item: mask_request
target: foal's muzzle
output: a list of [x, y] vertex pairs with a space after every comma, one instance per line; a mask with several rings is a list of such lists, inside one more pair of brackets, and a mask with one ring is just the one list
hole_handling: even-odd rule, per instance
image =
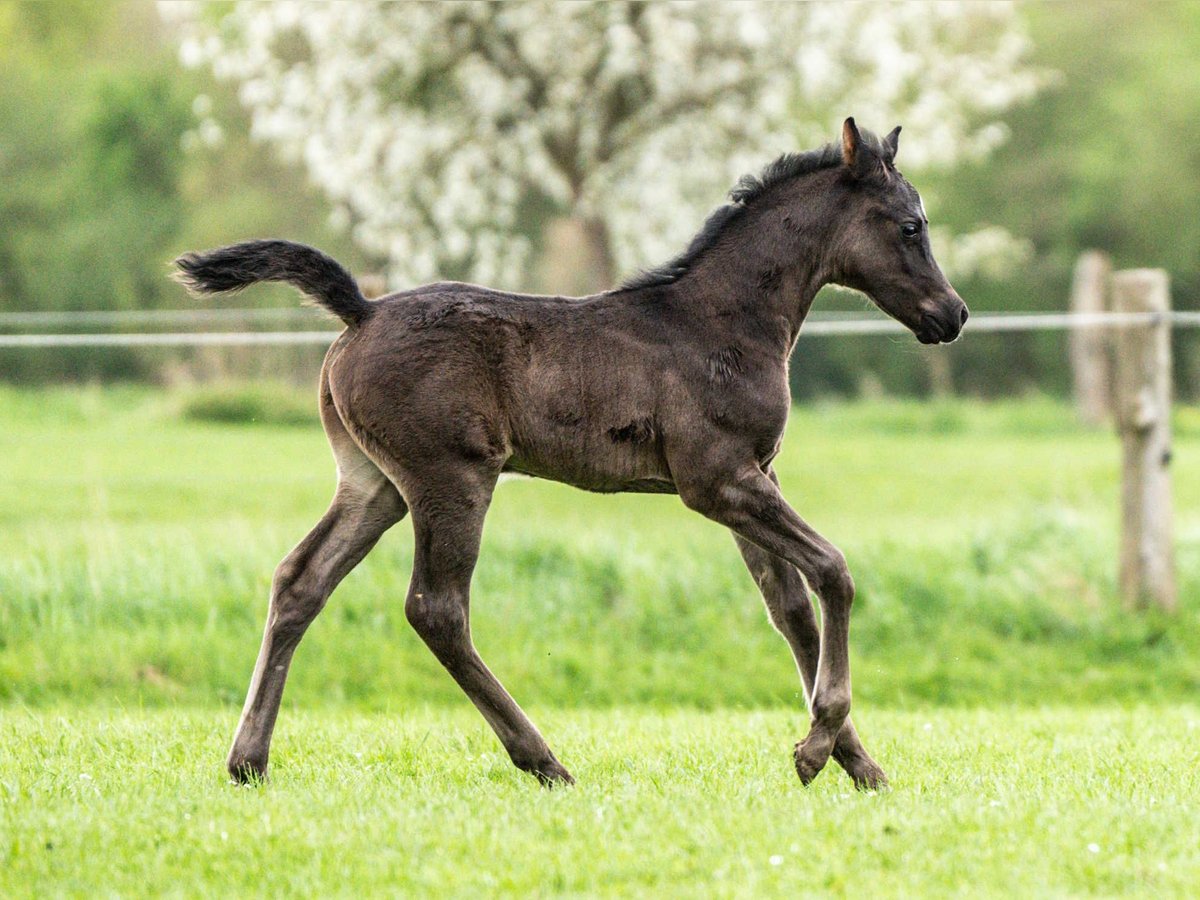
[[939, 302], [934, 310], [923, 313], [915, 333], [919, 341], [925, 344], [950, 343], [958, 337], [969, 316], [969, 312], [965, 303], [956, 295], [949, 299]]

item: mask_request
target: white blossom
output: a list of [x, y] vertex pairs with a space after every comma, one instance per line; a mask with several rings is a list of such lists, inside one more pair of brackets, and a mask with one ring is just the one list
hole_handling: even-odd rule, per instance
[[997, 279], [1008, 277], [1013, 271], [1029, 261], [1033, 253], [1033, 246], [1028, 240], [1016, 238], [1005, 229], [995, 226], [988, 226], [960, 235], [951, 235], [943, 229], [933, 228], [931, 236], [939, 263], [951, 281], [978, 277]]
[[389, 260], [391, 280], [404, 285], [453, 275], [516, 288], [525, 281], [538, 229], [527, 218], [539, 209], [601, 221], [616, 268], [626, 272], [661, 261], [679, 250], [740, 173], [757, 169], [779, 153], [829, 141], [846, 114], [882, 130], [904, 124], [903, 164], [914, 167], [945, 165], [987, 152], [1006, 137], [997, 115], [1038, 89], [1040, 75], [1025, 63], [1028, 46], [1012, 5], [995, 3], [685, 3], [679, 2], [329, 3], [239, 2], [202, 11], [203, 3], [162, 3], [160, 9], [179, 28], [181, 60], [234, 82], [252, 118], [252, 134], [302, 163], [364, 248]]

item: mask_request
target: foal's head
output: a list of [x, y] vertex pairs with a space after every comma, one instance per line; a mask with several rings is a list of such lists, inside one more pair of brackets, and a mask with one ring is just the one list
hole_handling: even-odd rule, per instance
[[924, 206], [917, 192], [893, 165], [900, 131], [899, 126], [879, 142], [863, 138], [851, 117], [843, 124], [842, 165], [840, 180], [843, 222], [836, 245], [833, 281], [866, 293], [880, 308], [912, 330], [922, 343], [951, 342], [958, 336], [968, 317], [968, 308], [941, 271], [931, 251]]

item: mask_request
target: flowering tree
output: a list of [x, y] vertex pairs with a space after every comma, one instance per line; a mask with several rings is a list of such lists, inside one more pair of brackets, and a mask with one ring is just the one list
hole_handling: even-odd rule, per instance
[[847, 113], [881, 128], [905, 124], [904, 161], [908, 166], [939, 165], [986, 152], [1005, 137], [996, 115], [1037, 89], [1038, 75], [1023, 64], [1027, 44], [1011, 6], [990, 3], [886, 4], [539, 2], [407, 4], [379, 3], [246, 2], [206, 9], [203, 3], [161, 5], [182, 31], [181, 57], [237, 83], [255, 134], [302, 162], [364, 248], [389, 260], [391, 280], [403, 284], [454, 276], [515, 287], [521, 285], [546, 211], [578, 219], [590, 239], [598, 283], [670, 256], [680, 248], [739, 173], [758, 168], [779, 153], [825, 143]]

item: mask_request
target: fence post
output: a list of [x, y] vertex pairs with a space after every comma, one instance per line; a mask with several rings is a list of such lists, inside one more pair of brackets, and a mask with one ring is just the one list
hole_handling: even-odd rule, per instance
[[[1075, 396], [1078, 413], [1082, 421], [1090, 425], [1101, 425], [1109, 419], [1111, 412], [1111, 364], [1109, 331], [1101, 326], [1071, 329], [1068, 337]], [[1070, 312], [1077, 314], [1094, 314], [1107, 312], [1111, 266], [1108, 256], [1099, 251], [1091, 250], [1081, 254], [1075, 266], [1070, 298]]]
[[1170, 459], [1171, 361], [1168, 276], [1164, 270], [1141, 269], [1116, 272], [1112, 279], [1115, 310], [1124, 313], [1161, 313], [1161, 319], [1149, 324], [1116, 328], [1115, 413], [1123, 451], [1122, 520], [1120, 563], [1120, 587], [1127, 604], [1141, 610], [1152, 604], [1169, 611], [1174, 609], [1177, 601], [1172, 534], [1172, 509], [1169, 468]]

